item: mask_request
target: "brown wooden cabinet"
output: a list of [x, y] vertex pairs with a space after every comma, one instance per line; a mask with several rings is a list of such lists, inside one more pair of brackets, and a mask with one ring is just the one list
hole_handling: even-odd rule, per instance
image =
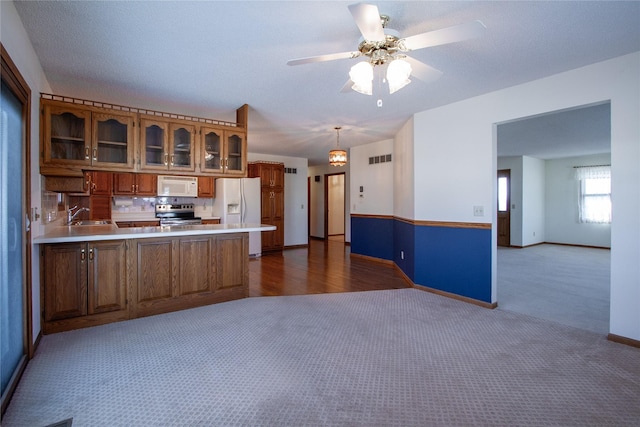
[[198, 197], [211, 198], [215, 197], [215, 181], [213, 177], [206, 177], [200, 176], [196, 179], [198, 179]]
[[221, 220], [219, 219], [203, 219], [202, 222], [203, 225], [211, 225], [220, 224], [221, 222]]
[[248, 164], [248, 171], [249, 177], [260, 177], [261, 181], [261, 223], [276, 226], [276, 230], [263, 232], [261, 233], [262, 249], [263, 252], [282, 250], [284, 246], [284, 164], [280, 163], [256, 162]]
[[113, 178], [113, 195], [119, 195], [156, 196], [157, 192], [157, 175], [153, 174], [121, 173], [114, 173]]
[[141, 119], [140, 168], [146, 170], [185, 172], [195, 172], [195, 144], [196, 126], [192, 124], [159, 120], [154, 117], [143, 116]]
[[244, 233], [219, 236], [192, 236], [144, 239], [135, 240], [133, 260], [135, 260], [136, 288], [133, 296], [134, 300], [131, 308], [134, 317], [146, 316], [248, 296], [248, 235]]
[[43, 125], [41, 157], [43, 165], [55, 167], [89, 167], [107, 168], [117, 170], [132, 170], [134, 166], [134, 154], [136, 143], [134, 128], [136, 115], [132, 113], [111, 111], [106, 109], [77, 107], [72, 104], [54, 101], [42, 100], [42, 121]]
[[42, 262], [43, 266], [43, 331], [48, 333], [107, 323], [128, 318], [127, 308], [126, 251], [125, 241], [121, 240], [107, 241], [52, 244], [44, 245]]
[[89, 209], [90, 207], [89, 218], [94, 220], [111, 219], [111, 201], [113, 181], [113, 175], [111, 172], [101, 171], [91, 171], [88, 172], [90, 184]]
[[201, 138], [200, 145], [200, 156], [199, 171], [203, 173], [222, 174], [227, 175], [244, 176], [246, 172], [246, 152], [247, 148], [246, 139], [246, 132], [239, 129], [226, 129], [215, 127], [201, 126], [200, 131]]

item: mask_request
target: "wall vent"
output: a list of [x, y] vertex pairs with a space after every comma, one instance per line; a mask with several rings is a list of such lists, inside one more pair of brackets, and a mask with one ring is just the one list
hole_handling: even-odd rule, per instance
[[385, 154], [387, 155], [382, 155], [373, 157], [369, 157], [369, 165], [382, 163], [391, 162], [392, 160], [392, 155], [390, 154]]
[[285, 173], [292, 174], [297, 174], [297, 168], [285, 168]]

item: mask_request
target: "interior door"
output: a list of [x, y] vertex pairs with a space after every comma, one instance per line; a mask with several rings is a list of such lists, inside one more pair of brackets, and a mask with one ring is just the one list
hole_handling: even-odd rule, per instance
[[497, 233], [497, 246], [510, 246], [510, 170], [499, 170], [497, 178], [498, 188], [498, 203], [497, 210], [498, 216], [497, 220], [498, 224]]

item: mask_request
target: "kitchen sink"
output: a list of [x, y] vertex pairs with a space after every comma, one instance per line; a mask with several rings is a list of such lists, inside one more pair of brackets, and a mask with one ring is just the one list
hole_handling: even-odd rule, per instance
[[75, 220], [77, 221], [73, 221], [68, 225], [73, 226], [83, 226], [102, 225], [108, 225], [112, 224], [111, 220]]

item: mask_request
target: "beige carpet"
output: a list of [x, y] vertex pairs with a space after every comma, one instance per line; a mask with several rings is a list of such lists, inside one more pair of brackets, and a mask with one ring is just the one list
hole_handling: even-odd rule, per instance
[[560, 425], [565, 426], [640, 426], [640, 350], [607, 341], [602, 335], [506, 311], [490, 310], [413, 289], [336, 294], [253, 298], [44, 337], [35, 358], [31, 361], [2, 422], [2, 426], [43, 426], [73, 417], [73, 426], [466, 426]]

